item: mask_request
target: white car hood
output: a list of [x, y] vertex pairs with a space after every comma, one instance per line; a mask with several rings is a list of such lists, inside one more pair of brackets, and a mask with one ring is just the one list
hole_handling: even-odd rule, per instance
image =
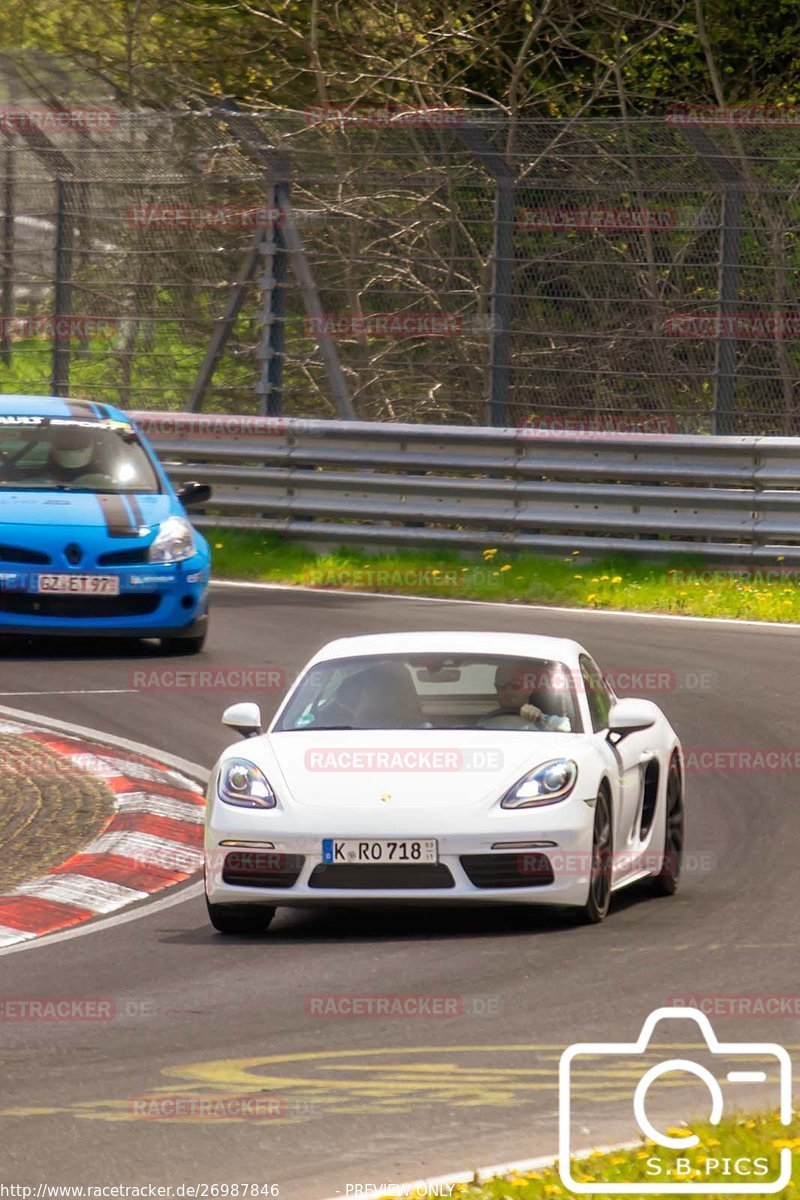
[[[294, 731], [264, 735], [258, 739], [260, 753], [254, 754], [255, 741], [249, 743], [248, 757], [254, 757], [269, 778], [276, 764], [291, 798], [299, 807], [336, 810], [380, 803], [391, 804], [392, 810], [428, 810], [434, 800], [437, 810], [475, 805], [495, 800], [520, 777], [538, 765], [554, 758], [578, 757], [585, 740], [580, 735], [544, 732], [487, 730], [333, 731]], [[270, 780], [278, 787], [278, 778]]]

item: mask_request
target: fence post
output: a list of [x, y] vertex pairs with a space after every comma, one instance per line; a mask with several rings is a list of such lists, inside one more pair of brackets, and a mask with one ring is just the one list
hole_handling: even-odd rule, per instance
[[504, 427], [508, 423], [507, 412], [510, 372], [510, 334], [512, 307], [512, 279], [514, 251], [516, 180], [513, 167], [503, 155], [498, 152], [479, 125], [474, 122], [466, 122], [456, 127], [458, 137], [495, 180], [495, 194], [491, 307], [492, 337], [490, 356], [490, 381], [488, 401], [488, 425]]
[[490, 384], [488, 422], [490, 426], [502, 427], [508, 424], [507, 414], [510, 376], [510, 337], [515, 216], [515, 185], [513, 179], [501, 176], [496, 182], [491, 310], [492, 336], [490, 360]]
[[70, 316], [74, 243], [74, 215], [72, 210], [73, 184], [60, 179], [56, 183], [55, 272], [53, 315], [51, 392], [55, 396], [67, 396], [69, 389], [70, 337], [59, 337], [59, 318]]
[[319, 295], [303, 242], [296, 223], [291, 205], [287, 202], [281, 205], [282, 230], [292, 261], [293, 273], [302, 295], [307, 317], [307, 327], [315, 338], [326, 372], [338, 418], [342, 420], [356, 420], [357, 416], [339, 358], [337, 348], [323, 315]]
[[735, 313], [738, 306], [738, 287], [741, 241], [741, 215], [742, 183], [740, 171], [734, 162], [726, 156], [709, 135], [700, 126], [679, 126], [681, 133], [716, 178], [721, 187], [721, 217], [717, 315], [719, 319], [719, 327], [715, 340], [714, 397], [712, 420], [712, 433], [721, 435], [732, 434], [734, 430], [737, 338], [725, 335], [723, 318]]
[[2, 307], [2, 327], [0, 331], [0, 355], [7, 366], [11, 364], [11, 355], [9, 329], [14, 313], [15, 214], [15, 153], [12, 145], [7, 143], [4, 150], [3, 209], [3, 224], [2, 283], [0, 287], [0, 303]]
[[734, 431], [734, 418], [736, 375], [736, 338], [727, 334], [724, 328], [725, 318], [736, 313], [738, 306], [738, 285], [740, 261], [742, 192], [737, 184], [726, 183], [722, 194], [721, 211], [720, 260], [718, 294], [718, 313], [721, 327], [718, 331], [715, 345], [713, 433], [719, 435], [731, 435]]
[[212, 335], [196, 378], [187, 405], [187, 410], [191, 412], [200, 412], [203, 406], [205, 394], [216, 367], [227, 344], [235, 322], [241, 310], [246, 294], [246, 290], [256, 271], [263, 241], [266, 234], [265, 229], [258, 229], [243, 261], [234, 283], [231, 287], [222, 316], [215, 320]]
[[280, 181], [271, 188], [267, 232], [260, 246], [264, 267], [260, 283], [263, 299], [261, 320], [262, 336], [257, 355], [263, 366], [255, 389], [260, 398], [260, 413], [270, 416], [280, 415], [282, 409], [283, 364], [285, 352], [285, 285], [287, 270], [286, 243], [282, 228], [282, 216], [289, 203], [290, 184]]

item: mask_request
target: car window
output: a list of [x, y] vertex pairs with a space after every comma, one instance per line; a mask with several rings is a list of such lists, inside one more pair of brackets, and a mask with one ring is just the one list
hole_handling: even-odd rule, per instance
[[155, 469], [134, 428], [128, 422], [108, 420], [102, 421], [5, 415], [0, 417], [0, 490], [83, 491], [109, 493], [156, 493], [161, 490]]
[[496, 655], [452, 655], [442, 654], [363, 656], [317, 663], [305, 674], [273, 728], [277, 731], [335, 728], [371, 729], [485, 729], [566, 732], [581, 732], [582, 726], [572, 672], [561, 662]]
[[580, 659], [581, 673], [591, 717], [593, 729], [597, 732], [608, 729], [608, 718], [613, 698], [597, 665], [587, 655], [582, 655]]

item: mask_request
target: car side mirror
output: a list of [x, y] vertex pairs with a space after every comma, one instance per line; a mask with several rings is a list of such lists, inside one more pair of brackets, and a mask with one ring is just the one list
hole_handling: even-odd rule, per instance
[[185, 507], [207, 503], [212, 498], [212, 489], [210, 485], [201, 483], [196, 481], [191, 481], [182, 485], [177, 493], [178, 498]]
[[222, 715], [222, 724], [227, 727], [232, 728], [244, 738], [256, 736], [262, 732], [262, 721], [259, 705], [253, 702], [241, 702], [228, 707]]
[[608, 718], [609, 733], [617, 734], [620, 738], [632, 733], [652, 727], [658, 718], [659, 712], [657, 707], [652, 701], [635, 698], [623, 698], [612, 705]]

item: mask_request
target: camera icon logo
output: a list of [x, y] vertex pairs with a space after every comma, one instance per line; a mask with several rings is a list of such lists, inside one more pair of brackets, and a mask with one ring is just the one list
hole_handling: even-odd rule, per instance
[[[699, 1137], [689, 1131], [680, 1137], [661, 1132], [648, 1118], [646, 1104], [649, 1088], [663, 1076], [676, 1071], [691, 1075], [705, 1084], [711, 1096], [710, 1124], [717, 1125], [722, 1120], [726, 1100], [719, 1079], [709, 1068], [688, 1058], [670, 1057], [642, 1072], [631, 1098], [633, 1112], [640, 1131], [656, 1146], [673, 1153], [663, 1164], [658, 1156], [648, 1159], [647, 1175], [660, 1175], [659, 1182], [583, 1180], [572, 1176], [571, 1141], [573, 1093], [581, 1058], [643, 1056], [649, 1051], [655, 1026], [663, 1020], [691, 1022], [705, 1041], [709, 1054], [735, 1060], [736, 1066], [723, 1074], [728, 1084], [765, 1084], [769, 1076], [763, 1066], [778, 1068], [780, 1122], [788, 1127], [792, 1118], [792, 1065], [787, 1049], [772, 1043], [720, 1043], [706, 1015], [696, 1010], [684, 1008], [658, 1008], [646, 1019], [637, 1041], [630, 1043], [580, 1043], [570, 1046], [561, 1056], [559, 1070], [559, 1173], [564, 1186], [576, 1194], [634, 1195], [697, 1194], [728, 1196], [744, 1194], [774, 1194], [784, 1190], [792, 1178], [792, 1149], [781, 1148], [778, 1169], [773, 1171], [768, 1158], [724, 1158], [718, 1149], [701, 1159], [706, 1173], [716, 1178], [699, 1180], [689, 1157], [674, 1157], [702, 1147]], [[758, 1070], [752, 1060], [760, 1060]]]

